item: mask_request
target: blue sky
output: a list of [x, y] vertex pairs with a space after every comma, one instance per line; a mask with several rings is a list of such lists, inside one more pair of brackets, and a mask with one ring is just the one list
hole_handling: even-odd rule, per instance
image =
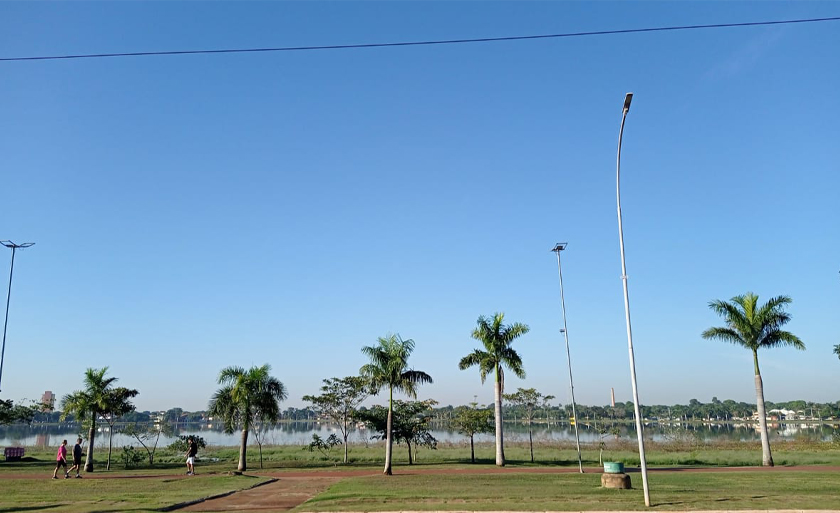
[[[532, 328], [516, 345], [525, 362], [527, 380], [508, 379], [508, 391], [526, 385], [570, 402], [553, 243], [569, 241], [562, 263], [577, 400], [586, 404], [608, 404], [610, 386], [620, 400], [631, 400], [615, 204], [615, 151], [624, 93], [635, 92], [622, 152], [622, 203], [640, 399], [645, 404], [754, 398], [751, 355], [741, 348], [701, 339], [703, 329], [720, 323], [706, 303], [746, 292], [793, 297], [791, 330], [802, 338], [808, 350], [777, 349], [759, 355], [768, 400], [836, 401], [840, 361], [832, 354], [840, 295], [837, 200], [840, 22], [462, 45], [332, 51], [0, 63], [2, 184], [0, 238], [38, 243], [16, 259], [1, 397], [36, 398], [47, 388], [61, 396], [81, 387], [83, 369], [108, 365], [121, 384], [139, 389], [139, 409], [205, 409], [221, 367], [269, 364], [290, 393], [286, 406], [302, 406], [301, 396], [316, 392], [322, 378], [355, 374], [365, 361], [359, 349], [392, 331], [417, 341], [411, 364], [436, 379], [419, 394], [448, 405], [492, 401], [492, 385], [481, 385], [477, 370], [459, 371], [456, 362], [478, 344], [469, 337], [478, 315], [499, 312]], [[840, 8], [831, 2], [509, 2], [32, 3], [0, 3], [1, 56], [316, 45], [484, 37], [836, 16]]]

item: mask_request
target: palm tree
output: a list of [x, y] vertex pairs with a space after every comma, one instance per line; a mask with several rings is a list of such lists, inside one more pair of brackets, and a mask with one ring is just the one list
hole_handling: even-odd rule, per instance
[[833, 349], [834, 354], [838, 356], [839, 359], [840, 357], [840, 344], [836, 345], [835, 345]]
[[770, 449], [766, 418], [763, 385], [758, 362], [758, 349], [784, 346], [791, 346], [799, 350], [804, 350], [805, 346], [801, 340], [790, 332], [781, 329], [792, 317], [784, 311], [784, 306], [792, 302], [791, 298], [787, 296], [772, 297], [765, 305], [758, 306], [758, 296], [750, 292], [746, 294], [733, 297], [730, 302], [716, 300], [709, 303], [709, 307], [724, 319], [726, 326], [709, 328], [702, 333], [704, 339], [716, 339], [742, 346], [750, 350], [753, 355], [758, 415], [760, 424], [763, 459], [763, 466], [774, 466]]
[[478, 366], [482, 383], [484, 383], [488, 374], [492, 372], [495, 376], [495, 426], [496, 448], [496, 464], [504, 467], [505, 461], [503, 445], [502, 410], [502, 400], [504, 389], [504, 367], [506, 367], [522, 380], [526, 377], [521, 358], [518, 353], [510, 347], [513, 341], [520, 336], [529, 332], [529, 326], [517, 322], [510, 325], [503, 325], [504, 313], [495, 313], [491, 319], [481, 315], [477, 321], [477, 326], [471, 334], [472, 338], [480, 341], [485, 349], [476, 349], [471, 353], [460, 360], [459, 369], [464, 370], [473, 366]]
[[[62, 414], [60, 419], [65, 420], [69, 414], [74, 414], [79, 421], [87, 422], [89, 426], [88, 439], [88, 448], [85, 466], [85, 472], [93, 472], [94, 439], [96, 432], [96, 419], [101, 415], [110, 413], [115, 406], [115, 390], [111, 386], [119, 379], [115, 377], [105, 377], [108, 367], [100, 369], [88, 368], [85, 372], [84, 381], [85, 389], [64, 396], [61, 401]], [[137, 395], [137, 391], [120, 388], [118, 394], [126, 403], [129, 398]]]
[[223, 419], [225, 433], [232, 434], [236, 428], [242, 429], [238, 471], [247, 471], [246, 451], [249, 431], [256, 421], [272, 423], [279, 421], [280, 411], [279, 403], [287, 398], [287, 393], [283, 384], [276, 378], [269, 374], [271, 368], [268, 363], [260, 367], [253, 367], [248, 370], [240, 367], [228, 367], [221, 370], [217, 383], [223, 385], [211, 398], [208, 408], [208, 414]]
[[391, 475], [392, 450], [393, 440], [393, 390], [401, 391], [412, 398], [417, 398], [417, 385], [425, 383], [433, 383], [432, 379], [426, 372], [408, 369], [408, 359], [415, 347], [414, 341], [410, 339], [404, 340], [397, 334], [389, 334], [382, 338], [378, 338], [378, 344], [374, 346], [363, 346], [362, 353], [369, 358], [371, 362], [361, 367], [360, 374], [369, 380], [372, 389], [378, 391], [387, 386], [389, 393], [389, 399], [386, 430], [386, 457], [384, 475]]

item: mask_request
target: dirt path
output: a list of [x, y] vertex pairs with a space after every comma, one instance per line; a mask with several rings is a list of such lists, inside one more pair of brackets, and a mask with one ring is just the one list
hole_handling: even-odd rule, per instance
[[180, 509], [176, 511], [210, 512], [234, 511], [241, 512], [272, 511], [288, 511], [328, 488], [332, 484], [343, 478], [338, 476], [326, 477], [309, 476], [291, 477], [285, 476], [275, 482], [236, 493], [222, 498], [214, 499]]

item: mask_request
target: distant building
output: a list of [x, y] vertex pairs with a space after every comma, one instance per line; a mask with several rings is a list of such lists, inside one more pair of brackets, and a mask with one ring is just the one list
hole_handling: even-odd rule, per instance
[[46, 390], [41, 398], [42, 407], [40, 411], [44, 412], [54, 411], [55, 401], [55, 395], [52, 391]]

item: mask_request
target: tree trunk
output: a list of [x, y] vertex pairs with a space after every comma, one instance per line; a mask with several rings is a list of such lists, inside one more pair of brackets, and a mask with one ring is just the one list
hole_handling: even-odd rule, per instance
[[471, 433], [470, 438], [471, 460], [472, 463], [475, 463], [474, 448], [474, 437]]
[[532, 438], [532, 431], [531, 426], [529, 420], [529, 439], [530, 457], [532, 464], [534, 461], [533, 443]]
[[345, 416], [344, 423], [344, 430], [343, 434], [344, 448], [344, 464], [348, 464], [348, 446], [347, 442], [349, 434], [347, 420]]
[[496, 460], [496, 466], [504, 466], [505, 462], [503, 446], [503, 433], [502, 410], [502, 387], [501, 378], [498, 366], [496, 367], [495, 396], [495, 424]]
[[263, 469], [263, 464], [262, 447], [262, 443], [258, 441], [259, 453], [260, 465], [260, 469]]
[[96, 423], [95, 420], [96, 414], [94, 413], [91, 420], [91, 427], [90, 425], [88, 440], [89, 438], [89, 445], [85, 465], [85, 472], [93, 472], [93, 468], [94, 440], [96, 431], [95, 428]]
[[246, 448], [247, 450], [248, 433], [249, 429], [245, 428], [242, 431], [240, 451], [238, 469], [240, 471], [246, 471], [247, 469]]
[[107, 459], [106, 470], [110, 470], [111, 461], [112, 449], [113, 427], [112, 425], [109, 430], [109, 444], [108, 455]]
[[392, 415], [393, 389], [389, 387], [389, 407], [386, 426], [386, 456], [385, 467], [383, 473], [386, 475], [392, 475]]
[[413, 465], [412, 452], [411, 443], [409, 442], [407, 442], [408, 454], [408, 461], [409, 465]]
[[765, 405], [763, 390], [763, 383], [760, 374], [755, 375], [755, 383], [757, 399], [757, 406], [759, 419], [762, 448], [762, 462], [763, 466], [774, 466], [770, 448], [768, 431], [766, 418]]

